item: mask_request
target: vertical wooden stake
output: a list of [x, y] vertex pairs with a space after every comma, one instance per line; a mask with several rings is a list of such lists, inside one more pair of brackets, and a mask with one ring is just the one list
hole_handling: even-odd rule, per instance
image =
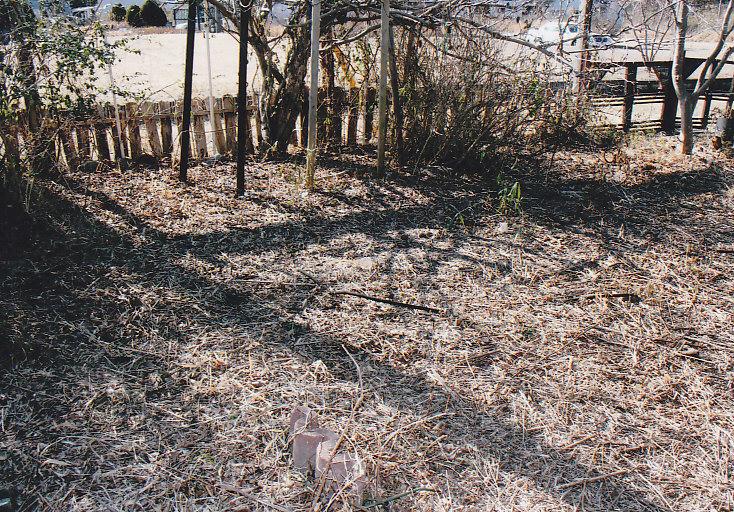
[[115, 84], [111, 61], [108, 64], [108, 71], [112, 95], [113, 108], [114, 114], [116, 131], [115, 135], [117, 140], [117, 144], [119, 148], [119, 152], [116, 156], [119, 161], [121, 166], [124, 166], [124, 159], [126, 158], [123, 141], [122, 140], [122, 128], [115, 91]]
[[187, 33], [187, 39], [185, 65], [184, 97], [182, 126], [179, 135], [181, 138], [181, 154], [179, 166], [179, 179], [182, 183], [187, 181], [187, 175], [190, 147], [190, 135], [191, 113], [194, 45], [196, 13], [197, 9], [196, 0], [189, 0], [188, 4]]
[[395, 49], [394, 34], [394, 30], [391, 24], [389, 28], [390, 58], [390, 76], [395, 133], [395, 152], [399, 166], [403, 166], [403, 133], [404, 119], [400, 94], [399, 80]]
[[321, 0], [312, 0], [311, 17], [311, 31], [310, 78], [308, 120], [307, 159], [305, 187], [310, 190], [314, 188], [314, 183], [317, 137], [317, 114], [319, 67], [320, 61], [319, 57], [320, 37]]
[[384, 176], [385, 172], [385, 151], [387, 131], [387, 78], [389, 62], [389, 0], [382, 0], [381, 11], [381, 37], [380, 41], [381, 55], [380, 68], [379, 91], [379, 115], [378, 138], [377, 171], [377, 176]]
[[239, 49], [239, 64], [237, 110], [237, 159], [236, 182], [236, 196], [244, 196], [244, 172], [247, 147], [245, 138], [249, 135], [247, 109], [247, 98], [248, 30], [250, 16], [252, 7], [251, 0], [240, 0]]
[[220, 119], [215, 113], [215, 103], [213, 95], [210, 40], [211, 19], [209, 15], [209, 3], [206, 1], [204, 6], [205, 12], [205, 36], [207, 59], [207, 66], [209, 93], [209, 113], [211, 129], [213, 133], [214, 143], [214, 154], [220, 153], [220, 148], [224, 147], [223, 138], [224, 136], [222, 130]]

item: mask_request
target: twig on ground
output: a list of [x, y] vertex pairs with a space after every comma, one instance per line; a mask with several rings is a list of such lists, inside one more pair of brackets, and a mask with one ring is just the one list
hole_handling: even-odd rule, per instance
[[560, 490], [571, 488], [576, 486], [583, 485], [600, 481], [617, 476], [619, 476], [630, 472], [630, 469], [623, 469], [601, 475], [598, 475], [593, 477], [583, 478], [564, 484], [558, 486], [557, 488]]
[[442, 311], [436, 308], [403, 302], [371, 296], [357, 292], [343, 291], [333, 291], [333, 295], [344, 295], [356, 297], [376, 302], [387, 304], [394, 306], [423, 311], [438, 314], [440, 314]]
[[362, 510], [366, 510], [377, 507], [385, 505], [393, 502], [404, 497], [412, 495], [421, 492], [430, 492], [434, 493], [439, 491], [431, 488], [413, 488], [409, 490], [398, 494], [396, 494], [388, 497], [381, 500], [375, 501], [367, 505], [360, 507]]
[[[276, 510], [283, 512], [291, 512], [292, 509], [278, 505], [272, 503], [262, 499], [244, 490], [232, 485], [224, 483], [220, 483], [219, 486], [223, 489], [230, 492], [235, 493], [250, 499], [262, 505], [270, 508]], [[235, 510], [248, 510], [250, 509], [244, 508], [243, 507]]]

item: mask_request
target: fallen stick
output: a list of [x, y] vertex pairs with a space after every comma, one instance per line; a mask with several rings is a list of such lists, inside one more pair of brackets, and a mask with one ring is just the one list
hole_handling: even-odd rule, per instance
[[366, 295], [361, 293], [346, 291], [333, 291], [333, 295], [344, 295], [356, 297], [380, 303], [382, 303], [394, 306], [423, 311], [437, 314], [442, 312], [441, 310], [431, 307], [397, 301]]
[[395, 501], [404, 497], [409, 496], [421, 492], [438, 492], [434, 489], [428, 488], [414, 488], [404, 492], [400, 493], [378, 501], [375, 501], [367, 505], [364, 505], [358, 508], [363, 510], [367, 510], [373, 508], [389, 504]]
[[631, 470], [624, 469], [601, 475], [593, 477], [579, 479], [556, 487], [560, 490], [566, 489], [585, 484], [592, 483], [616, 476], [622, 475], [627, 473]]
[[[331, 291], [332, 294], [337, 295], [344, 295], [351, 296], [389, 305], [428, 312], [436, 314], [440, 314], [442, 311], [436, 308], [386, 299], [368, 295], [362, 293], [347, 291]], [[296, 270], [301, 274], [311, 280], [315, 284], [328, 289], [331, 285], [325, 283], [309, 273], [302, 270]]]
[[[266, 507], [283, 512], [293, 512], [290, 508], [283, 507], [269, 502], [265, 500], [261, 499], [254, 495], [244, 490], [229, 484], [224, 483], [220, 483], [219, 486], [223, 489], [230, 492], [241, 495], [254, 501]], [[239, 508], [236, 510], [250, 510], [247, 508]]]
[[638, 294], [634, 293], [624, 292], [619, 293], [608, 293], [594, 294], [576, 295], [572, 295], [566, 296], [565, 300], [569, 301], [578, 300], [588, 299], [592, 299], [598, 296], [606, 299], [619, 298], [625, 301], [634, 303], [638, 303], [642, 301], [642, 299]]

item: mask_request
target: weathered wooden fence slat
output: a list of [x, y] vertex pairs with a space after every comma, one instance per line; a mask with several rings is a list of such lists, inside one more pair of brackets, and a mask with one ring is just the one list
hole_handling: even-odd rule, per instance
[[225, 95], [222, 99], [222, 110], [224, 113], [225, 139], [226, 143], [226, 152], [231, 155], [233, 155], [236, 147], [236, 115], [235, 111], [236, 107], [236, 101], [234, 97], [230, 95]]
[[86, 160], [90, 158], [91, 154], [90, 149], [89, 130], [89, 126], [84, 122], [77, 125], [75, 129], [77, 140], [77, 151], [81, 159]]
[[195, 150], [195, 157], [199, 159], [204, 159], [208, 157], [206, 134], [204, 123], [204, 116], [206, 115], [205, 106], [206, 108], [205, 101], [201, 99], [192, 100], [193, 135]]

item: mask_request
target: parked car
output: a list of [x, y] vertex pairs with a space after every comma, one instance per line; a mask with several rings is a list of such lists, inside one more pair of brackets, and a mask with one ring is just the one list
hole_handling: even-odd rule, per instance
[[[565, 25], [555, 22], [548, 22], [538, 27], [530, 29], [525, 37], [529, 42], [537, 44], [559, 43], [562, 39], [568, 42], [571, 47], [577, 46], [577, 41], [580, 34], [578, 25], [574, 23], [570, 23]], [[609, 35], [593, 33], [589, 35], [588, 44], [589, 48], [594, 48], [598, 49], [614, 47], [616, 41]]]
[[591, 34], [589, 37], [588, 47], [593, 48], [609, 48], [615, 45], [615, 40], [611, 36], [607, 35], [595, 34]]
[[526, 38], [529, 42], [538, 44], [551, 43], [557, 43], [564, 39], [574, 39], [571, 43], [572, 45], [576, 42], [574, 38], [579, 34], [579, 29], [577, 24], [573, 23], [564, 24], [557, 21], [549, 21], [538, 27], [531, 28], [527, 33]]

